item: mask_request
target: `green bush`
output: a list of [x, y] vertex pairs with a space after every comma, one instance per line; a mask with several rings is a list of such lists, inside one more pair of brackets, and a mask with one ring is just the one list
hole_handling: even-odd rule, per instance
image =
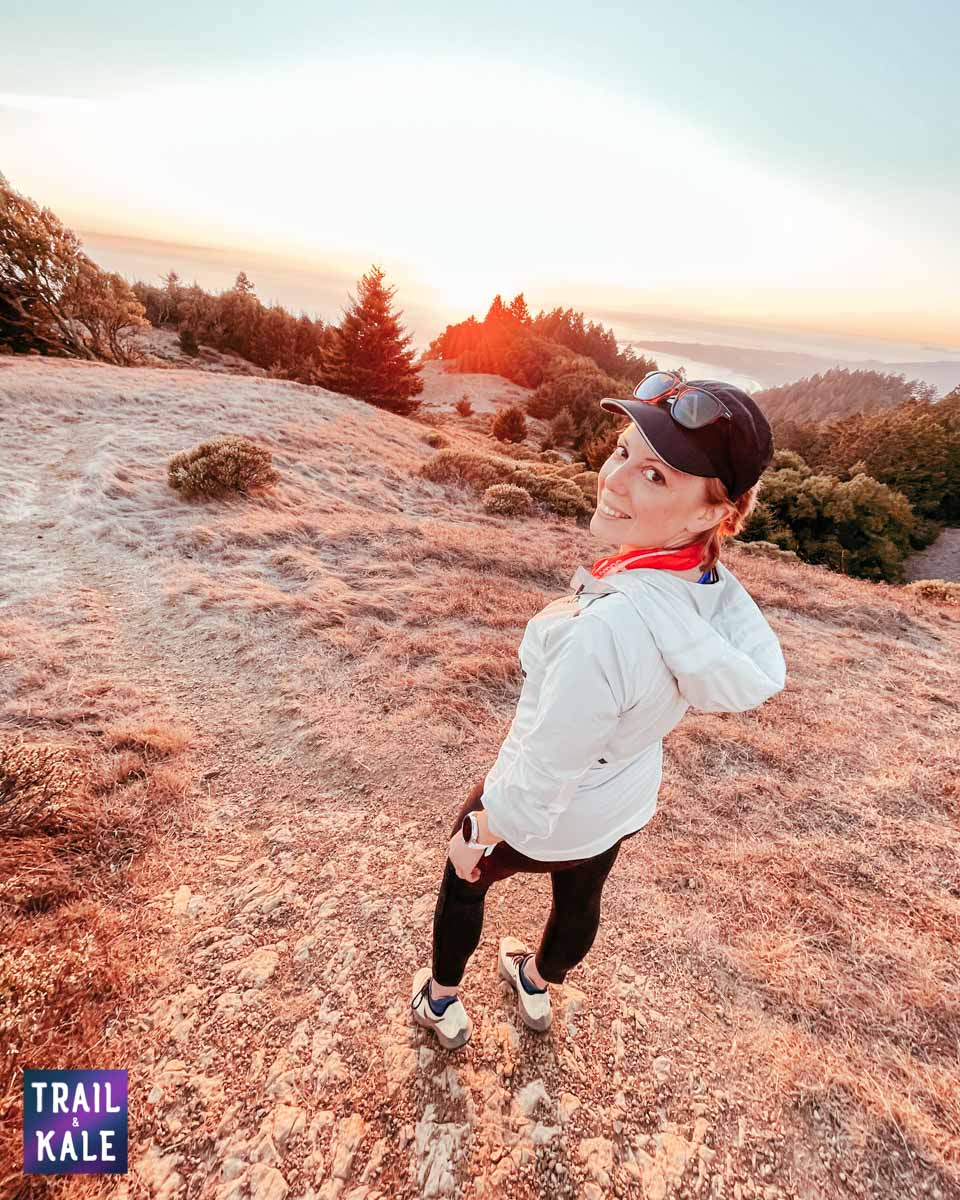
[[548, 369], [542, 382], [527, 404], [527, 412], [530, 417], [552, 421], [563, 412], [567, 413], [574, 429], [582, 427], [594, 433], [608, 428], [615, 421], [621, 424], [625, 419], [622, 413], [615, 416], [599, 408], [599, 400], [607, 396], [623, 399], [629, 398], [633, 392], [630, 384], [621, 379], [612, 378], [603, 371], [589, 358], [575, 356], [556, 360]]
[[198, 356], [200, 351], [195, 331], [188, 326], [183, 326], [179, 331], [179, 345], [182, 352], [187, 355], [193, 357]]
[[908, 499], [901, 493], [863, 473], [844, 481], [832, 475], [814, 474], [801, 459], [799, 466], [791, 465], [764, 472], [757, 501], [765, 506], [759, 523], [750, 527], [750, 536], [744, 540], [756, 540], [763, 521], [775, 532], [767, 539], [778, 543], [781, 549], [794, 550], [806, 561], [824, 564], [842, 573], [894, 583], [903, 583], [903, 560], [911, 550], [910, 537], [915, 521]]
[[446, 449], [440, 451], [420, 468], [419, 474], [430, 481], [442, 484], [459, 484], [466, 485], [481, 493], [494, 484], [505, 481], [514, 469], [513, 464], [506, 460], [472, 451]]
[[280, 479], [273, 467], [270, 451], [247, 438], [239, 435], [228, 435], [215, 440], [201, 443], [192, 449], [175, 455], [168, 464], [168, 483], [188, 498], [217, 498], [234, 491], [246, 494], [270, 487]]
[[526, 419], [521, 409], [515, 405], [510, 405], [497, 412], [491, 424], [491, 433], [499, 441], [519, 443], [523, 441], [527, 435]]

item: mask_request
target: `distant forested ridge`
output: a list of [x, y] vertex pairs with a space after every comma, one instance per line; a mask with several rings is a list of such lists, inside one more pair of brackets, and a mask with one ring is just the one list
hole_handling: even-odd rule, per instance
[[826, 371], [787, 384], [752, 393], [770, 420], [787, 419], [806, 422], [845, 417], [853, 413], [865, 413], [894, 407], [913, 399], [935, 400], [938, 389], [919, 380], [906, 381], [903, 374], [885, 374], [871, 370], [852, 370], [848, 368], [832, 368]]

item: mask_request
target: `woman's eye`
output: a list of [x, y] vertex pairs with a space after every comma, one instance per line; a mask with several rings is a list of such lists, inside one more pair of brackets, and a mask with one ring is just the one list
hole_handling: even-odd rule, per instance
[[[662, 475], [656, 468], [649, 467], [644, 469], [652, 472], [656, 478], [651, 482], [665, 483], [665, 479]], [[613, 453], [615, 456], [618, 452], [623, 451], [625, 457], [629, 457], [629, 453], [626, 446], [619, 444], [615, 448]]]

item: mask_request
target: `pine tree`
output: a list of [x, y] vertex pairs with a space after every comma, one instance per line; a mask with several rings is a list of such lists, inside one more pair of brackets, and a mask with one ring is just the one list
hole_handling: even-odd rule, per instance
[[332, 346], [324, 351], [319, 380], [322, 385], [401, 415], [407, 415], [419, 407], [419, 401], [412, 403], [411, 398], [424, 390], [419, 368], [414, 366], [416, 352], [408, 348], [412, 337], [404, 332], [399, 320], [401, 313], [393, 314], [392, 303], [396, 288], [385, 286], [383, 271], [375, 265], [359, 280], [356, 298], [345, 312]]
[[509, 312], [522, 324], [528, 326], [532, 324], [532, 319], [522, 291], [514, 297], [509, 306]]

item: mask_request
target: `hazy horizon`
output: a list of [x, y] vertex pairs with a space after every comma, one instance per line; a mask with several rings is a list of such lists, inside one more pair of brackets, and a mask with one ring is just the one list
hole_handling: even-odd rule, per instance
[[[825, 363], [957, 361], [957, 376], [949, 378], [948, 386], [960, 385], [960, 346], [938, 345], [819, 330], [705, 320], [609, 308], [583, 300], [572, 283], [568, 289], [522, 289], [532, 312], [560, 305], [584, 311], [586, 317], [612, 328], [619, 341], [646, 353], [643, 342], [664, 340], [757, 349], [758, 355], [739, 365], [703, 361], [694, 355], [649, 351], [662, 367], [683, 365], [696, 374], [724, 378], [752, 391], [813, 373], [824, 366], [811, 362], [810, 368], [770, 374], [761, 366], [764, 350], [815, 356]], [[203, 287], [214, 292], [231, 286], [240, 269], [250, 277], [263, 304], [279, 303], [296, 314], [302, 311], [326, 321], [337, 321], [367, 263], [351, 271], [273, 258], [257, 252], [172, 244], [157, 240], [133, 239], [79, 231], [86, 251], [106, 269], [117, 271], [128, 279], [157, 284], [166, 272], [174, 269], [187, 285], [195, 280]], [[427, 281], [389, 279], [398, 288], [395, 303], [417, 350], [423, 350], [447, 325], [472, 315], [482, 318], [495, 292], [488, 294], [472, 309], [445, 304]], [[507, 300], [511, 293], [500, 289]]]
[[960, 172], [957, 83], [951, 54], [960, 30], [957, 6], [934, 0], [906, 26], [900, 5], [880, 0], [865, 14], [854, 0], [776, 12], [758, 0], [722, 6], [699, 0], [605, 12], [566, 4], [490, 5], [465, 13], [421, 0], [399, 12], [374, 0], [343, 8], [285, 0], [271, 7], [169, 4], [161, 13], [106, 3], [84, 11], [56, 0], [23, 12], [0, 46], [0, 168], [15, 188], [54, 210], [69, 227], [91, 234], [261, 255], [253, 271], [284, 275], [283, 289], [324, 307], [289, 264], [308, 264], [315, 277], [353, 282], [372, 261], [380, 263], [420, 322], [479, 311], [495, 293], [525, 292], [535, 303], [575, 303], [586, 311], [656, 314], [656, 319], [960, 346], [960, 243], [954, 211]]

